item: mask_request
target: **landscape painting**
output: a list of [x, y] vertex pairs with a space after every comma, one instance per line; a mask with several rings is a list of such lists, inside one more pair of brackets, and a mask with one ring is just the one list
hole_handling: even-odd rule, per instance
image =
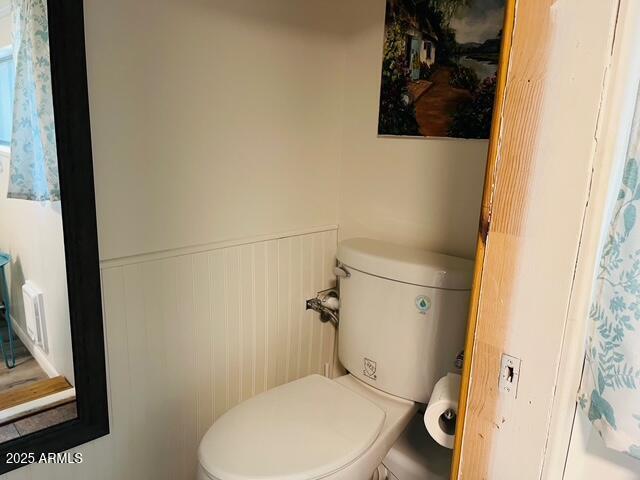
[[378, 133], [383, 135], [466, 138], [475, 139], [489, 139], [497, 79], [505, 0], [387, 0]]

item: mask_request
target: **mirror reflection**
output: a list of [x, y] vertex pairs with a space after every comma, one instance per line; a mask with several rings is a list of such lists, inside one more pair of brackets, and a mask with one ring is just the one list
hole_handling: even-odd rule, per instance
[[0, 442], [8, 441], [74, 418], [76, 413], [73, 367], [58, 168], [52, 94], [46, 1], [37, 0], [0, 0], [0, 331], [2, 351], [0, 357]]

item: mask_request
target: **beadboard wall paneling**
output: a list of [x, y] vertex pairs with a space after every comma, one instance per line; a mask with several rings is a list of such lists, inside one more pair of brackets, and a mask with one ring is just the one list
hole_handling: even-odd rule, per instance
[[305, 299], [335, 284], [334, 269], [338, 233], [333, 230], [251, 243], [208, 251], [138, 262], [134, 257], [129, 264], [103, 268], [102, 276], [110, 387], [111, 435], [76, 449], [85, 456], [82, 465], [37, 465], [15, 471], [2, 478], [14, 480], [57, 479], [90, 480], [190, 480], [195, 478], [198, 443], [213, 421], [234, 405], [269, 388], [314, 373], [323, 373], [326, 363], [333, 370], [335, 331], [332, 325], [320, 323], [317, 313], [305, 311]]

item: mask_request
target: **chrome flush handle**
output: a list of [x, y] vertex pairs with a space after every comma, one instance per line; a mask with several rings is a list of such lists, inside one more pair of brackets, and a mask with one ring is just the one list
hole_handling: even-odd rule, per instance
[[346, 269], [344, 265], [340, 264], [334, 268], [334, 273], [336, 277], [341, 278], [349, 278], [352, 274]]

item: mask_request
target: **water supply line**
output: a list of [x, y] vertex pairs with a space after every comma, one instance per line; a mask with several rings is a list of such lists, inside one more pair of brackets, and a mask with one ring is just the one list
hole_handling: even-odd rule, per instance
[[306, 300], [306, 309], [315, 311], [320, 314], [320, 319], [323, 323], [330, 322], [336, 327], [338, 327], [339, 321], [339, 294], [337, 288], [332, 288], [318, 292], [315, 298]]

